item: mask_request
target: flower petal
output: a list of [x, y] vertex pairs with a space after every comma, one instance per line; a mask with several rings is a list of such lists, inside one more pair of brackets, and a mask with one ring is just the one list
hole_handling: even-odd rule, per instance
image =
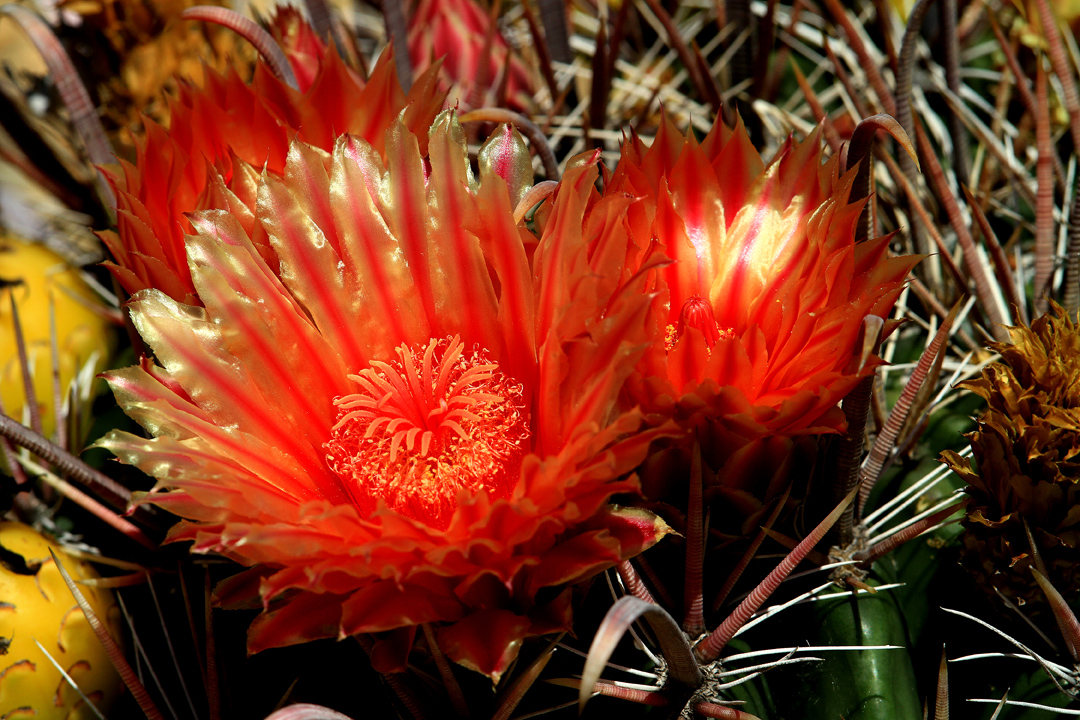
[[444, 653], [457, 663], [487, 676], [496, 684], [518, 655], [522, 642], [531, 624], [529, 620], [506, 610], [493, 609], [479, 611], [449, 626], [441, 628], [438, 633], [438, 642]]

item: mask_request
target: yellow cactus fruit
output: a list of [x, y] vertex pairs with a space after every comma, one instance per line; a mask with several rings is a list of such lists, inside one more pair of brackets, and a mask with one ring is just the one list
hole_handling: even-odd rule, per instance
[[66, 393], [70, 382], [89, 359], [96, 354], [93, 375], [103, 369], [109, 354], [111, 338], [107, 320], [89, 307], [99, 302], [75, 270], [69, 268], [61, 257], [43, 246], [0, 234], [0, 398], [7, 414], [20, 421], [23, 415], [25, 396], [11, 307], [11, 296], [15, 300], [25, 340], [37, 403], [41, 415], [44, 434], [50, 437], [55, 426], [49, 310], [51, 290], [55, 307], [61, 391]]
[[[50, 546], [75, 581], [99, 577], [89, 564], [72, 558], [29, 526], [11, 522], [0, 522], [0, 717], [12, 719], [31, 718], [35, 720], [89, 720], [96, 716], [33, 641], [38, 641], [76, 683], [84, 695], [102, 712], [106, 712], [123, 688], [120, 678], [61, 576], [49, 552]], [[119, 639], [119, 610], [111, 591], [82, 585], [81, 590], [114, 639]]]

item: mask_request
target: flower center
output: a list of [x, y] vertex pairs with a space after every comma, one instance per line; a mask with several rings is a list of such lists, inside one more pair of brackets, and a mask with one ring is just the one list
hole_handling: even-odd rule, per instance
[[380, 497], [394, 510], [440, 527], [448, 525], [461, 490], [473, 493], [484, 490], [500, 498], [509, 494], [516, 480], [529, 431], [522, 387], [504, 374], [478, 350], [467, 356], [460, 338], [432, 339], [426, 346], [412, 349], [405, 345], [397, 348], [397, 362], [371, 361], [370, 367], [351, 377], [360, 387], [360, 392], [335, 399], [339, 415], [327, 445], [329, 466], [351, 485], [363, 512], [373, 511]]
[[673, 325], [667, 325], [665, 336], [665, 348], [669, 352], [688, 327], [696, 328], [702, 332], [710, 351], [720, 339], [730, 339], [736, 337], [733, 329], [720, 327], [716, 320], [711, 306], [706, 299], [698, 295], [693, 295], [683, 305], [677, 326]]

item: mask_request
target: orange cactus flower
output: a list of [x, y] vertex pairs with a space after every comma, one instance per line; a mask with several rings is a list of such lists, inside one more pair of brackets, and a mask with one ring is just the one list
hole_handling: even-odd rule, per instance
[[529, 72], [520, 58], [513, 53], [486, 10], [472, 0], [420, 0], [410, 17], [407, 38], [408, 49], [416, 71], [423, 71], [440, 59], [443, 64], [443, 74], [450, 82], [446, 88], [451, 103], [469, 107], [500, 105], [519, 110], [530, 105], [531, 85]]
[[297, 7], [289, 6], [277, 6], [268, 27], [269, 32], [281, 48], [294, 72], [299, 90], [304, 93], [313, 85], [328, 53], [327, 45], [307, 21]]
[[[634, 470], [662, 429], [648, 429], [639, 410], [618, 410], [618, 393], [646, 343], [649, 297], [640, 279], [625, 281], [590, 257], [590, 244], [625, 231], [625, 225], [604, 224], [594, 185], [598, 172], [595, 157], [567, 171], [539, 239], [514, 222], [512, 208], [523, 194], [531, 163], [521, 137], [504, 127], [481, 151], [479, 178], [470, 171], [464, 133], [450, 110], [432, 125], [426, 148], [403, 120], [390, 124], [382, 151], [357, 136], [341, 136], [329, 156], [304, 141], [293, 142], [280, 176], [266, 172], [255, 182], [254, 218], [232, 208], [191, 213], [186, 256], [201, 307], [183, 303], [157, 288], [137, 292], [130, 305], [132, 320], [158, 361], [105, 374], [121, 406], [155, 436], [151, 440], [113, 431], [101, 444], [159, 480], [146, 499], [184, 517], [167, 539], [193, 542], [193, 552], [218, 553], [252, 568], [217, 590], [222, 601], [259, 596], [265, 609], [248, 632], [250, 651], [326, 637], [340, 637], [436, 623], [439, 646], [456, 661], [496, 679], [511, 663], [524, 637], [569, 627], [571, 586], [643, 550], [665, 534], [665, 524], [646, 511], [609, 506], [612, 495], [636, 491]], [[275, 255], [269, 263], [251, 228], [258, 228]], [[211, 167], [211, 187], [225, 182]]]
[[623, 143], [621, 159], [605, 193], [642, 199], [629, 207], [634, 248], [628, 253], [627, 272], [633, 272], [660, 252], [674, 261], [654, 274], [658, 300], [652, 307], [655, 338], [628, 385], [631, 399], [660, 418], [675, 417], [688, 431], [702, 423], [747, 441], [767, 437], [835, 432], [845, 425], [837, 404], [874, 365], [857, 369], [851, 361], [864, 316], [887, 316], [918, 257], [888, 258], [888, 236], [855, 244], [854, 233], [863, 203], [848, 201], [854, 173], [841, 174], [836, 156], [823, 162], [819, 131], [800, 143], [788, 140], [766, 167], [740, 123], [733, 130], [718, 122], [700, 144], [665, 121], [654, 143], [648, 148], [635, 136]]
[[101, 234], [116, 262], [106, 264], [129, 295], [153, 286], [179, 302], [199, 303], [185, 254], [185, 235], [195, 231], [185, 213], [211, 208], [228, 208], [236, 212], [264, 257], [273, 257], [272, 248], [253, 220], [259, 174], [264, 170], [277, 175], [283, 173], [291, 141], [297, 139], [330, 153], [339, 134], [350, 133], [366, 139], [381, 153], [384, 131], [404, 112], [405, 125], [419, 134], [422, 148], [432, 119], [442, 109], [444, 96], [434, 89], [435, 69], [417, 81], [407, 97], [399, 87], [389, 53], [383, 55], [366, 83], [318, 40], [302, 21], [287, 12], [271, 26], [285, 41], [286, 52], [301, 82], [302, 91], [293, 90], [258, 63], [252, 84], [246, 84], [234, 70], [222, 75], [208, 71], [202, 88], [186, 85], [172, 104], [169, 131], [148, 120], [145, 136], [138, 144], [136, 164], [122, 162], [122, 173], [110, 178], [117, 196], [117, 231]]

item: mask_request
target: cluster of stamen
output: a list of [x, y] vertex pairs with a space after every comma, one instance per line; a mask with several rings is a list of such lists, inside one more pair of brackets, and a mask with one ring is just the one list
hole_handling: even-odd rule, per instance
[[339, 414], [327, 447], [329, 466], [346, 481], [363, 512], [371, 512], [382, 498], [390, 508], [439, 527], [447, 526], [461, 491], [472, 493], [485, 490], [497, 498], [508, 495], [516, 480], [529, 432], [522, 386], [504, 374], [478, 350], [466, 355], [462, 341], [458, 337], [432, 340], [424, 347], [412, 349], [404, 345], [398, 348], [396, 362], [371, 361], [370, 367], [351, 377], [360, 387], [360, 392], [335, 399]]
[[722, 328], [715, 319], [712, 307], [707, 300], [699, 295], [693, 295], [684, 304], [681, 310], [678, 325], [670, 324], [666, 327], [665, 336], [665, 348], [669, 353], [688, 327], [696, 328], [703, 333], [707, 345], [710, 351], [720, 339], [731, 339], [736, 336], [732, 328]]

